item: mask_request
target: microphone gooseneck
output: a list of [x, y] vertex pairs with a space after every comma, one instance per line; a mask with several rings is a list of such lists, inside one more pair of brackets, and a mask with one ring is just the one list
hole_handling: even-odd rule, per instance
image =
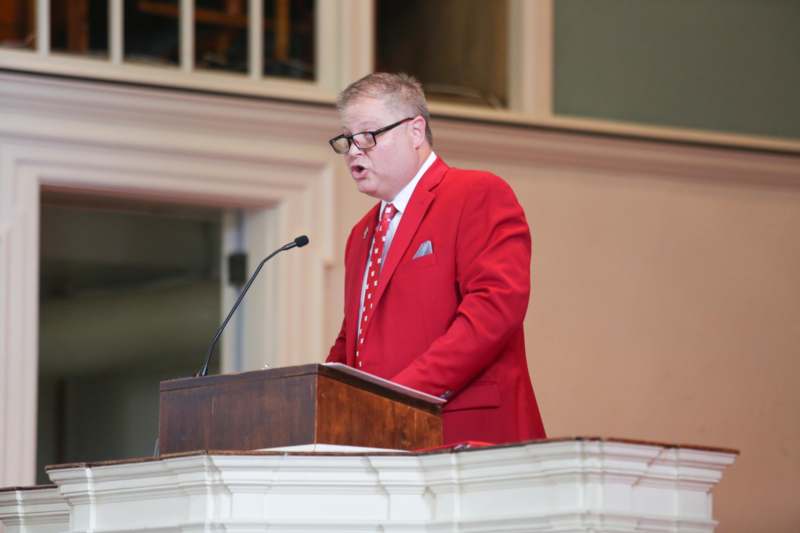
[[208, 375], [208, 366], [218, 341], [222, 334], [226, 326], [243, 299], [252, 284], [266, 262], [279, 253], [297, 247], [303, 247], [309, 243], [309, 239], [305, 234], [297, 237], [292, 241], [279, 248], [262, 260], [244, 286], [228, 315], [217, 330], [209, 347], [202, 367], [194, 377], [203, 377]]

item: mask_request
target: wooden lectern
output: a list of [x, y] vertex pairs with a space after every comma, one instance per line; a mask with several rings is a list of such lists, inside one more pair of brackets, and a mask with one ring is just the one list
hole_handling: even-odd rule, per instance
[[410, 450], [442, 445], [442, 427], [439, 406], [324, 365], [313, 364], [233, 374], [171, 380], [160, 382], [159, 452], [163, 454], [201, 450], [248, 450], [310, 444], [330, 444]]

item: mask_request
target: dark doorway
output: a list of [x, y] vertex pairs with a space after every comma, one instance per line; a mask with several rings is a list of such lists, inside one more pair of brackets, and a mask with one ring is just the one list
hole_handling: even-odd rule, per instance
[[[92, 461], [152, 455], [158, 428], [158, 385], [160, 380], [192, 375], [201, 364], [207, 344], [220, 319], [221, 209], [169, 204], [47, 190], [42, 192], [41, 232], [38, 430], [37, 445], [37, 481], [46, 482], [45, 465], [79, 461]], [[218, 372], [218, 358], [211, 372]]]

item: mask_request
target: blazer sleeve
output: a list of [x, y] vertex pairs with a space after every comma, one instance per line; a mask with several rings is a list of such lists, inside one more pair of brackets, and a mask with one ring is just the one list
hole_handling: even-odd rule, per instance
[[336, 362], [341, 363], [346, 363], [346, 353], [345, 349], [346, 335], [346, 323], [343, 319], [340, 331], [326, 358], [326, 363]]
[[461, 297], [453, 321], [443, 335], [433, 341], [428, 349], [392, 378], [395, 382], [439, 396], [457, 393], [492, 364], [502, 351], [511, 333], [521, 328], [528, 304], [530, 287], [531, 236], [524, 213], [509, 185], [496, 176], [487, 173], [469, 192], [463, 204], [456, 239], [456, 281]]

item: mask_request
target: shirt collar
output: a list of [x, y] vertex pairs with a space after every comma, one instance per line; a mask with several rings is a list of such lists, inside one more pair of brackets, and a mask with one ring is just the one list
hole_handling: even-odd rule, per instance
[[432, 150], [431, 152], [419, 169], [414, 177], [395, 197], [391, 202], [381, 201], [379, 217], [388, 203], [392, 203], [396, 209], [400, 214], [404, 213], [412, 195], [418, 183], [426, 172], [435, 161], [437, 156]]

